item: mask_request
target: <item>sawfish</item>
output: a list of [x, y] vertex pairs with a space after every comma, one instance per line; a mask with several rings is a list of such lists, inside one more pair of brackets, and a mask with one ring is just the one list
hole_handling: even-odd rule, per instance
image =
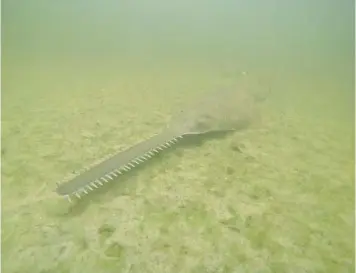
[[249, 125], [255, 115], [255, 105], [253, 97], [243, 90], [219, 90], [205, 95], [204, 98], [198, 100], [177, 113], [173, 117], [168, 125], [159, 133], [127, 149], [103, 158], [100, 162], [91, 165], [73, 177], [57, 183], [56, 192], [60, 195], [66, 197], [71, 201], [71, 197], [75, 197], [80, 198], [111, 181], [115, 180], [116, 177], [130, 171], [137, 166], [153, 157], [162, 151], [177, 143], [184, 138], [188, 136], [200, 135], [215, 132], [221, 132], [236, 131]]

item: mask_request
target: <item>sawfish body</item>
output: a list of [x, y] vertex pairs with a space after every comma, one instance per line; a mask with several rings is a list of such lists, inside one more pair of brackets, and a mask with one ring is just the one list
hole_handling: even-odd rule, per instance
[[129, 171], [133, 168], [156, 155], [161, 151], [173, 145], [186, 136], [216, 132], [233, 131], [248, 126], [255, 114], [255, 107], [253, 98], [247, 93], [240, 90], [222, 90], [208, 95], [180, 112], [172, 119], [169, 126], [160, 133], [131, 147], [131, 148], [105, 158], [98, 163], [85, 169], [77, 175], [63, 182], [57, 184], [56, 191], [59, 195], [69, 197], [69, 201], [72, 196], [80, 197], [113, 180], [118, 176]]

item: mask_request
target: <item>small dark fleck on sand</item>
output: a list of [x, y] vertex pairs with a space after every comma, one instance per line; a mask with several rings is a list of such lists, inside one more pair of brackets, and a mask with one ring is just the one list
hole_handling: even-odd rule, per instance
[[98, 230], [99, 235], [101, 235], [103, 237], [107, 238], [109, 237], [115, 232], [116, 228], [108, 224], [103, 224]]
[[183, 151], [179, 150], [177, 150], [175, 154], [177, 155], [175, 156], [182, 157], [183, 155]]
[[257, 194], [253, 194], [252, 193], [251, 198], [255, 200], [259, 199], [259, 196]]
[[226, 173], [229, 175], [232, 175], [235, 171], [232, 167], [228, 166], [226, 169]]
[[229, 229], [238, 233], [240, 233], [240, 229], [234, 226], [230, 225], [226, 227], [229, 228]]
[[252, 223], [252, 217], [251, 216], [247, 216], [245, 220], [245, 225], [246, 227], [250, 227]]
[[119, 258], [123, 255], [124, 249], [124, 247], [118, 243], [116, 242], [112, 242], [105, 251], [105, 255], [109, 257], [118, 258]]
[[231, 146], [231, 150], [242, 153], [243, 152], [243, 148], [244, 148], [246, 147], [242, 144], [236, 145], [237, 144], [232, 144]]

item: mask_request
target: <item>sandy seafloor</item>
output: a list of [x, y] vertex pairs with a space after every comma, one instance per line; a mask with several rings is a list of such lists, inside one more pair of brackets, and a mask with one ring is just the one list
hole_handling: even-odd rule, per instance
[[[354, 272], [354, 141], [352, 77], [334, 75], [286, 72], [282, 67], [280, 71], [270, 71], [267, 64], [263, 67], [247, 67], [234, 61], [221, 63], [181, 60], [164, 63], [136, 63], [132, 61], [60, 60], [17, 61], [3, 66], [2, 113], [2, 272], [202, 272]], [[260, 80], [261, 89], [270, 90], [267, 99], [260, 106], [260, 120], [250, 128], [220, 139], [210, 139], [197, 146], [180, 146], [159, 156], [139, 170], [116, 179], [107, 190], [90, 195], [81, 202], [72, 204], [54, 194], [55, 182], [110, 153], [122, 150], [161, 131], [174, 113], [196, 96], [217, 88], [234, 88], [236, 77], [242, 71], [247, 71], [252, 79]]]

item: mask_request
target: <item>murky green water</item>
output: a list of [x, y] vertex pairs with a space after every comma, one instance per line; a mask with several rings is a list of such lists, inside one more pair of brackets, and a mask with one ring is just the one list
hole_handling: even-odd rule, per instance
[[[289, 272], [353, 272], [354, 265], [354, 29], [352, 1], [270, 1], [144, 1], [140, 3], [125, 1], [59, 1], [3, 1], [2, 13], [2, 272]], [[133, 174], [114, 182], [115, 186], [76, 205], [70, 205], [53, 193], [56, 181], [112, 152], [126, 148], [160, 131], [176, 111], [206, 91], [222, 88], [234, 88], [241, 73], [246, 71], [253, 89], [270, 95], [260, 105], [260, 120], [252, 128], [222, 139], [213, 139], [192, 147], [183, 147], [164, 155]]]

